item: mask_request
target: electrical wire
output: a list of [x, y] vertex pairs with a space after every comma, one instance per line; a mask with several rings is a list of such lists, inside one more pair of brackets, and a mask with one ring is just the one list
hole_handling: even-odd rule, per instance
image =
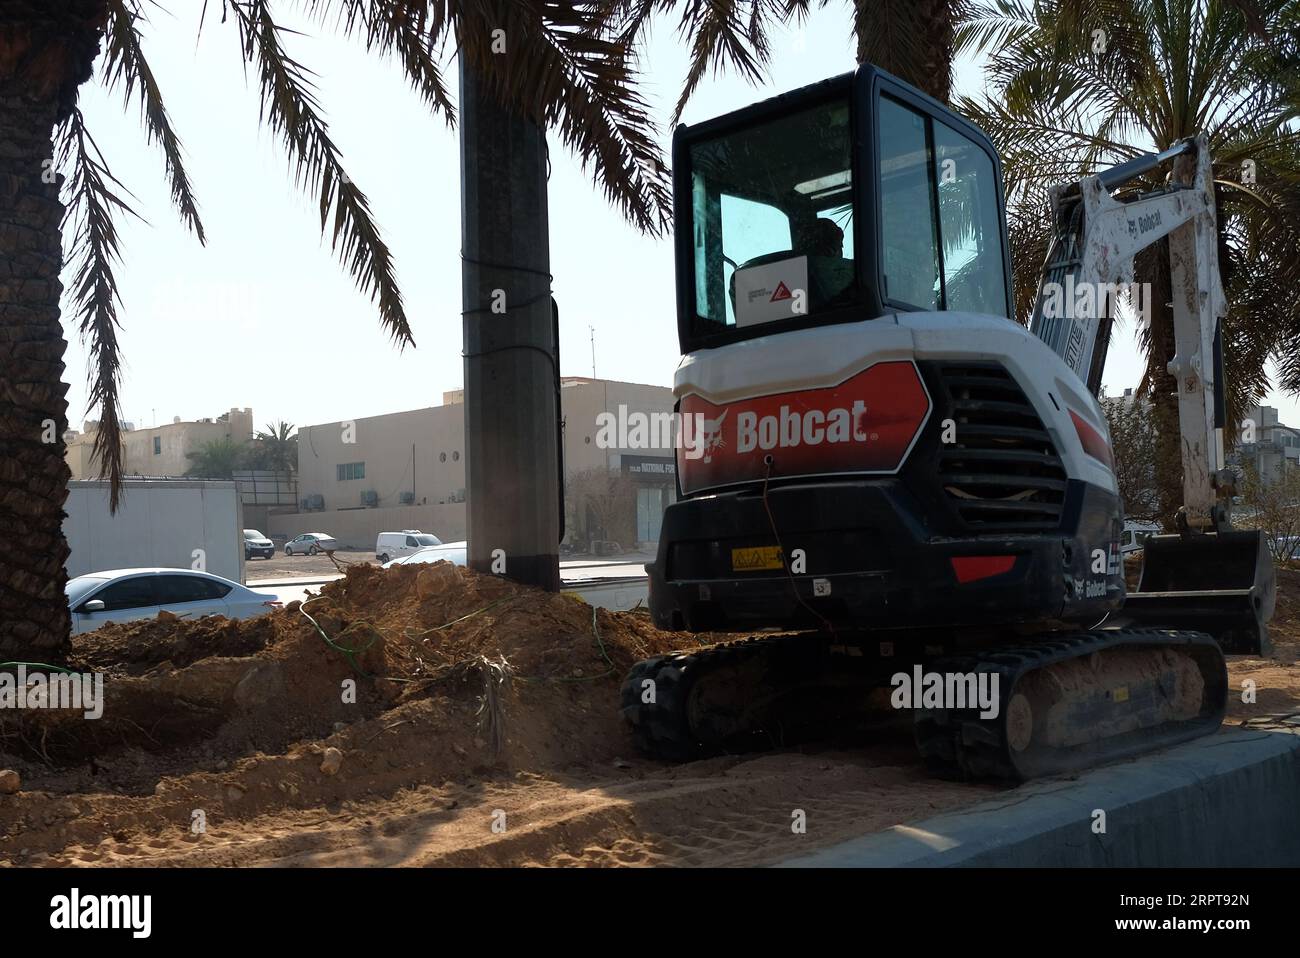
[[781, 540], [768, 498], [768, 489], [775, 458], [769, 454], [764, 459], [766, 469], [762, 489], [762, 500], [772, 533], [781, 555], [783, 568], [787, 574], [796, 601], [819, 621], [833, 638], [836, 634], [834, 625], [823, 615], [806, 601], [800, 593], [787, 555]]

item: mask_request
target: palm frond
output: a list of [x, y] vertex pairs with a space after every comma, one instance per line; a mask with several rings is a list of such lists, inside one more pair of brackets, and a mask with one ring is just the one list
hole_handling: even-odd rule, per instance
[[281, 41], [285, 30], [274, 22], [267, 0], [249, 0], [228, 5], [236, 18], [244, 59], [258, 70], [262, 100], [262, 119], [282, 140], [293, 162], [296, 184], [318, 193], [322, 232], [326, 229], [333, 212], [331, 243], [361, 290], [377, 301], [382, 325], [399, 344], [415, 344], [397, 283], [391, 254], [371, 215], [367, 199], [346, 172], [315, 95], [311, 71], [288, 55]]
[[79, 107], [74, 109], [58, 130], [58, 167], [66, 172], [67, 203], [62, 228], [73, 278], [69, 293], [80, 337], [90, 352], [90, 388], [88, 406], [100, 408], [99, 425], [92, 448], [92, 459], [99, 464], [99, 475], [110, 480], [110, 511], [117, 511], [122, 489], [123, 451], [119, 405], [121, 358], [118, 340], [120, 296], [115, 271], [122, 259], [115, 217], [122, 215], [139, 216], [115, 190], [130, 194], [111, 172], [88, 130]]
[[715, 75], [730, 68], [752, 84], [759, 84], [765, 76], [770, 59], [770, 44], [766, 41], [765, 27], [755, 0], [750, 0], [753, 10], [748, 18], [743, 15], [743, 0], [690, 0], [685, 5], [678, 28], [680, 37], [690, 40], [691, 56], [686, 78], [669, 124], [676, 125], [694, 92], [710, 68]]
[[442, 115], [449, 126], [454, 126], [456, 111], [444, 79], [437, 51], [450, 30], [446, 3], [411, 0], [307, 0], [308, 11], [326, 24], [332, 21], [344, 36], [362, 35], [367, 51], [394, 56], [401, 65], [411, 86], [421, 97], [434, 115]]
[[1020, 41], [1037, 29], [1038, 25], [1033, 9], [1033, 4], [1022, 0], [993, 0], [972, 5], [954, 31], [953, 40], [954, 53], [960, 56], [969, 53], [973, 54], [1008, 48]]
[[195, 234], [201, 244], [205, 244], [205, 233], [198, 211], [198, 206], [185, 168], [180, 141], [174, 131], [156, 79], [142, 49], [136, 22], [145, 18], [136, 8], [128, 8], [124, 0], [107, 0], [107, 16], [103, 73], [107, 87], [111, 90], [121, 86], [127, 103], [137, 91], [149, 143], [157, 142], [163, 153], [172, 201], [182, 220]]
[[[462, 5], [457, 22], [459, 53], [498, 101], [543, 126], [556, 129], [563, 144], [574, 152], [609, 201], [638, 228], [651, 235], [661, 235], [671, 228], [671, 191], [668, 172], [649, 107], [637, 89], [631, 49], [609, 30], [597, 6], [552, 2], [519, 3], [483, 0]], [[493, 30], [505, 29], [508, 43], [504, 54], [493, 51]]]

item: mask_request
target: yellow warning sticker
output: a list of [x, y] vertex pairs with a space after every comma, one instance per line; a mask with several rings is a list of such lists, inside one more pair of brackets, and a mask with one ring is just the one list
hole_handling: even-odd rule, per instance
[[1113, 693], [1113, 700], [1118, 703], [1128, 701], [1129, 697], [1129, 690], [1127, 686], [1120, 686], [1115, 689]]

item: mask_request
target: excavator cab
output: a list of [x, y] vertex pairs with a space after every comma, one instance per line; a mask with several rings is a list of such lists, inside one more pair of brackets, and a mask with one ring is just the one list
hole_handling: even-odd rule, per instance
[[1009, 317], [1010, 275], [1000, 172], [996, 151], [983, 133], [923, 94], [867, 64], [856, 71], [697, 125], [678, 127], [674, 142], [678, 318], [682, 352], [818, 325], [857, 321], [904, 311], [946, 309]]

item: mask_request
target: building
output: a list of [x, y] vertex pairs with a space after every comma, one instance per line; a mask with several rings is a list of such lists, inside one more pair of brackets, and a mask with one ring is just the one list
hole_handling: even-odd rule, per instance
[[[128, 423], [123, 423], [122, 439], [124, 448], [123, 471], [125, 475], [148, 477], [183, 477], [193, 464], [188, 455], [212, 441], [228, 438], [237, 443], [247, 443], [254, 437], [253, 412], [251, 408], [233, 408], [217, 417], [201, 419], [197, 421], [182, 421], [176, 416], [171, 423], [146, 429], [135, 429]], [[70, 430], [65, 436], [67, 446], [66, 457], [74, 480], [98, 478], [99, 469], [92, 459], [92, 450], [98, 427], [98, 421], [92, 420], [84, 423], [83, 431]]]
[[[371, 548], [379, 532], [417, 528], [451, 542], [466, 536], [465, 424], [462, 389], [444, 393], [442, 405], [353, 420], [302, 426], [298, 432], [298, 514], [270, 516], [267, 533], [291, 537], [308, 531], [324, 531], [353, 548]], [[644, 430], [608, 428], [613, 423], [671, 417], [675, 401], [669, 388], [568, 376], [561, 381], [567, 540], [577, 548], [585, 548], [592, 539], [617, 542], [623, 552], [648, 547], [657, 540], [662, 513], [676, 496], [675, 450]], [[606, 488], [621, 501], [619, 523], [605, 522], [596, 530], [586, 496], [603, 475], [611, 478]]]
[[1248, 414], [1239, 435], [1239, 443], [1230, 461], [1239, 466], [1251, 466], [1264, 483], [1272, 482], [1288, 471], [1300, 468], [1300, 429], [1280, 423], [1277, 408], [1268, 406], [1256, 406]]

